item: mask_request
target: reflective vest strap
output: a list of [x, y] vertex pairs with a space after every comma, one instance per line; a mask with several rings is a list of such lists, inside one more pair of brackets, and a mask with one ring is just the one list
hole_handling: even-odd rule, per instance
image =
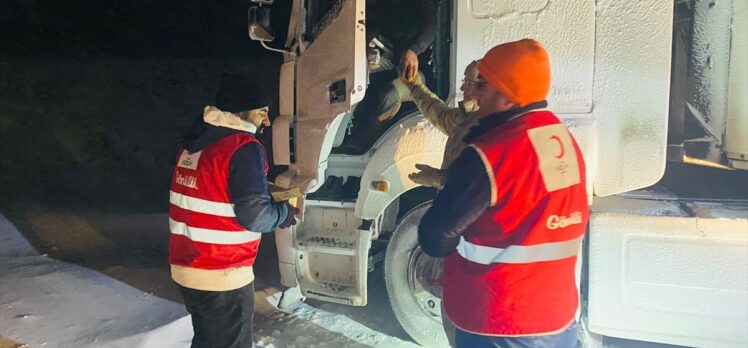
[[498, 248], [474, 244], [461, 237], [456, 251], [464, 258], [468, 260], [479, 264], [488, 265], [495, 263], [501, 263], [516, 264], [558, 260], [578, 255], [584, 236], [584, 234], [574, 239], [561, 242], [555, 242], [524, 246], [525, 245], [512, 245], [505, 248]]
[[175, 205], [183, 209], [206, 214], [227, 217], [235, 217], [234, 204], [217, 202], [191, 197], [170, 190], [170, 203]]
[[242, 244], [254, 241], [257, 241], [261, 239], [261, 233], [248, 231], [225, 231], [191, 227], [184, 223], [176, 221], [170, 218], [169, 220], [170, 230], [172, 234], [184, 236], [195, 242], [200, 242], [213, 244], [230, 245]]

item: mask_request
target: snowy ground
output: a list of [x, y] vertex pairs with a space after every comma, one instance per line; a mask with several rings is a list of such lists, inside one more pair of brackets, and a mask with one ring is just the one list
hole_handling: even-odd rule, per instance
[[[163, 256], [159, 250], [166, 230], [159, 227], [166, 220], [164, 215], [77, 217], [40, 214], [27, 216], [30, 238], [51, 254], [42, 254], [29, 243], [24, 235], [4, 217], [0, 216], [0, 347], [14, 347], [24, 343], [34, 347], [188, 347], [191, 336], [191, 323], [168, 276], [168, 268], [152, 259]], [[257, 265], [269, 265], [257, 269], [255, 339], [258, 347], [416, 347], [398, 325], [389, 307], [381, 281], [381, 270], [371, 273], [372, 285], [369, 306], [354, 307], [309, 301], [287, 312], [279, 311], [272, 303], [277, 296], [279, 289], [274, 247], [271, 239], [264, 242]], [[62, 262], [51, 256], [76, 262]]]

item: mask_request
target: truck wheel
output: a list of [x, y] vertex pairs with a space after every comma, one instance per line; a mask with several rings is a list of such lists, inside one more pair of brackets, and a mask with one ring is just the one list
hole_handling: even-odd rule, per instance
[[415, 271], [423, 267], [418, 267], [419, 263], [427, 261], [430, 257], [424, 253], [418, 245], [417, 236], [417, 226], [427, 209], [431, 206], [431, 201], [417, 206], [403, 216], [396, 228], [388, 244], [385, 260], [385, 283], [392, 308], [397, 319], [405, 331], [419, 344], [426, 347], [449, 347], [448, 341], [441, 322], [441, 299], [426, 291], [420, 280], [426, 278], [421, 276]]

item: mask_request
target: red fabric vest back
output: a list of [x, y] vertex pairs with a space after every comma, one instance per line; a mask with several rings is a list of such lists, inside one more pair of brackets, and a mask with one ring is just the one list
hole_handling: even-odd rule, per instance
[[[170, 219], [170, 235], [169, 264], [208, 270], [223, 269], [253, 265], [259, 246], [261, 234], [245, 230], [236, 219], [229, 193], [228, 178], [230, 161], [234, 153], [242, 146], [252, 142], [262, 145], [253, 135], [243, 132], [226, 137], [198, 152], [190, 153], [183, 149], [179, 151], [171, 185], [169, 213]], [[266, 173], [268, 166], [266, 161], [265, 166]]]
[[499, 336], [525, 336], [551, 334], [562, 331], [573, 321], [578, 305], [578, 294], [575, 281], [575, 264], [589, 216], [589, 210], [586, 192], [585, 168], [581, 152], [575, 140], [554, 114], [547, 111], [533, 111], [509, 121], [482, 135], [470, 145], [481, 155], [492, 185], [491, 206], [465, 230], [457, 250], [446, 258], [444, 297], [446, 310], [457, 327], [472, 333]]

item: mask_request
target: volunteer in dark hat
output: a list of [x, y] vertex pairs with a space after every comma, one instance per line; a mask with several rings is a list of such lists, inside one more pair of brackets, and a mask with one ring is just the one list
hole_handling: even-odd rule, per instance
[[576, 347], [577, 335], [575, 316], [578, 306], [578, 293], [575, 280], [575, 265], [587, 224], [589, 212], [585, 187], [585, 167], [580, 149], [570, 132], [547, 107], [545, 99], [550, 89], [550, 67], [547, 53], [538, 41], [526, 39], [496, 46], [487, 52], [478, 68], [482, 80], [478, 97], [479, 121], [464, 138], [468, 146], [449, 168], [445, 185], [421, 220], [418, 232], [419, 243], [427, 255], [445, 258], [443, 300], [446, 311], [457, 328], [456, 347]]
[[169, 256], [172, 278], [179, 286], [186, 308], [191, 315], [194, 332], [192, 347], [252, 347], [252, 326], [254, 311], [254, 278], [253, 267], [262, 234], [295, 224], [295, 208], [286, 203], [272, 202], [266, 176], [268, 166], [264, 146], [253, 136], [259, 127], [270, 125], [268, 114], [270, 101], [258, 82], [241, 75], [224, 75], [214, 104], [204, 107], [202, 120], [194, 125], [185, 138], [183, 148], [178, 152], [170, 192], [169, 218], [170, 236]]

